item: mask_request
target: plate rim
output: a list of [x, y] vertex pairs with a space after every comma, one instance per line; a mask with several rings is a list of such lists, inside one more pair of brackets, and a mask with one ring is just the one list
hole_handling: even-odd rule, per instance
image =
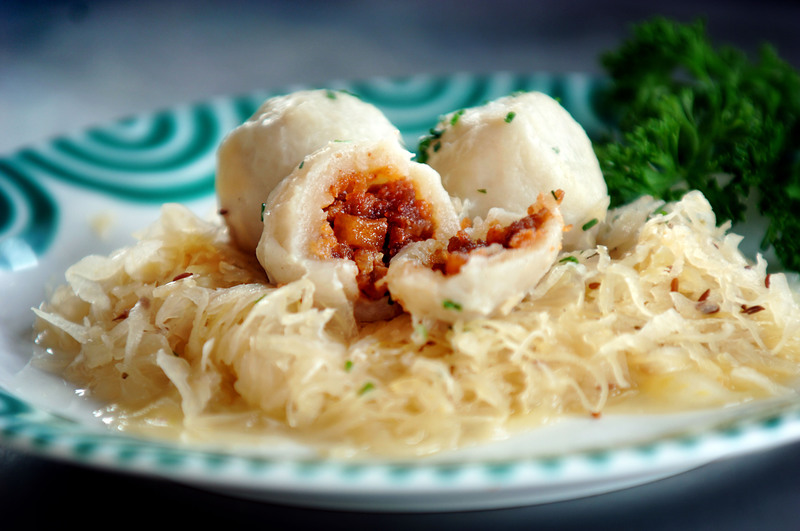
[[[42, 433], [27, 433], [26, 429], [49, 428], [62, 423], [72, 423], [71, 429], [85, 425], [42, 410], [28, 403], [0, 384], [0, 444], [41, 457], [118, 472], [181, 480], [191, 484], [210, 483], [207, 487], [224, 486], [241, 488], [253, 495], [261, 494], [286, 495], [291, 490], [274, 483], [286, 480], [284, 476], [275, 477], [240, 469], [264, 466], [258, 470], [275, 470], [272, 463], [267, 464], [263, 457], [254, 457], [215, 452], [113, 432], [87, 434], [107, 445], [98, 453], [84, 440], [80, 429], [55, 434], [55, 444]], [[602, 480], [602, 467], [622, 457], [636, 456], [653, 464], [653, 452], [665, 458], [663, 474], [670, 475], [717, 460], [787, 444], [800, 439], [800, 404], [795, 403], [774, 413], [731, 422], [731, 428], [716, 427], [688, 437], [692, 444], [686, 444], [686, 435], [679, 434], [612, 450], [610, 458], [591, 451], [579, 451], [557, 457], [571, 461], [570, 466], [581, 465], [585, 480], [587, 470], [595, 470], [591, 480]], [[487, 486], [497, 487], [499, 492], [537, 487], [532, 470], [548, 469], [547, 457], [535, 456], [524, 461], [463, 463], [457, 465], [442, 463], [401, 464], [400, 468], [412, 470], [415, 478], [424, 473], [431, 489], [428, 496], [447, 483], [451, 488], [448, 494], [458, 493], [484, 497]], [[510, 72], [468, 73], [459, 72], [448, 74], [419, 74], [395, 77], [386, 76], [349, 81], [333, 80], [329, 86], [345, 88], [349, 86], [413, 80], [498, 79], [504, 82], [515, 77], [535, 76], [568, 84], [577, 79], [590, 83], [602, 83], [601, 77], [580, 73]], [[354, 490], [337, 492], [344, 497], [397, 497], [394, 503], [385, 499], [385, 505], [394, 509], [413, 510], [424, 507], [428, 510], [437, 503], [435, 499], [424, 505], [418, 504], [425, 499], [417, 496], [416, 505], [404, 502], [400, 498], [413, 491], [420, 495], [420, 484], [391, 482], [385, 479], [408, 473], [390, 469], [399, 465], [385, 462], [380, 466], [386, 471], [366, 486], [362, 483]], [[330, 467], [351, 472], [334, 474], [330, 482], [312, 483], [314, 494], [320, 496], [332, 495], [331, 487], [341, 488], [342, 474], [351, 478], [370, 474], [356, 473], [363, 466], [375, 468], [376, 464], [355, 465], [351, 462], [321, 458], [316, 460], [290, 460], [283, 464], [287, 467]], [[288, 85], [283, 88], [220, 96], [118, 119], [107, 124], [117, 126], [126, 121], [168, 112], [174, 109], [234, 101], [238, 103], [318, 85]], [[105, 126], [101, 124], [41, 141], [0, 158], [0, 162], [15, 158], [21, 154]], [[145, 449], [153, 454], [147, 466], [131, 466], [108, 452], [113, 447], [121, 451], [126, 448], [141, 458]], [[171, 469], [158, 461], [158, 452], [179, 453], [192, 460], [192, 464]], [[702, 445], [726, 447], [726, 451], [693, 459], [686, 459], [688, 453]], [[479, 478], [452, 490], [453, 468]], [[770, 444], [747, 439], [767, 431], [771, 434]], [[562, 485], [574, 480], [572, 476], [562, 475], [557, 478]], [[282, 472], [294, 479], [306, 477], [295, 471]], [[496, 477], [497, 483], [479, 483], [487, 477]], [[20, 401], [18, 415], [12, 411], [15, 401]], [[510, 467], [518, 472], [516, 478], [506, 473]], [[360, 501], [351, 499], [348, 504], [358, 508]], [[497, 471], [495, 476], [486, 472], [488, 466]], [[487, 500], [479, 509], [492, 505]], [[75, 445], [70, 445], [71, 437], [76, 437]], [[644, 463], [636, 461], [635, 466], [641, 468]], [[316, 505], [325, 504], [325, 500], [317, 500]], [[494, 501], [495, 506], [503, 505], [502, 501]], [[657, 450], [647, 450], [655, 444]]]

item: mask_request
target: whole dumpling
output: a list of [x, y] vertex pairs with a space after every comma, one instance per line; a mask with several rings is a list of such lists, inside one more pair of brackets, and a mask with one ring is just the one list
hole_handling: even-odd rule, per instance
[[273, 188], [299, 165], [305, 156], [333, 141], [389, 138], [400, 143], [400, 134], [378, 108], [346, 92], [320, 89], [300, 91], [267, 99], [248, 120], [235, 129], [223, 140], [218, 151], [216, 186], [219, 208], [236, 243], [243, 251], [254, 252], [262, 233], [261, 208]]
[[485, 217], [491, 208], [498, 207], [522, 214], [540, 193], [560, 189], [566, 192], [560, 208], [565, 222], [570, 229], [564, 236], [564, 246], [567, 250], [591, 245], [594, 231], [589, 229], [604, 220], [610, 202], [606, 184], [589, 138], [583, 129], [559, 103], [542, 92], [527, 92], [497, 99], [482, 106], [457, 111], [442, 118], [436, 129], [436, 134], [423, 143], [423, 159], [440, 173], [443, 184], [450, 194], [465, 201], [469, 209], [469, 215]]
[[459, 222], [450, 197], [443, 188], [438, 174], [430, 167], [412, 160], [413, 155], [394, 141], [385, 139], [377, 142], [333, 142], [309, 156], [273, 190], [266, 203], [263, 220], [263, 232], [255, 254], [272, 282], [280, 284], [304, 278], [310, 278], [315, 286], [315, 301], [322, 306], [336, 309], [341, 317], [366, 321], [388, 318], [398, 313], [399, 308], [393, 304], [381, 282], [391, 259], [408, 244], [433, 238], [445, 238], [459, 230]]
[[385, 281], [393, 299], [415, 318], [432, 319], [448, 322], [490, 317], [507, 313], [529, 293], [549, 270], [557, 258], [561, 248], [564, 223], [558, 204], [563, 197], [561, 191], [541, 195], [522, 218], [499, 208], [491, 208], [485, 220], [477, 219], [474, 227], [465, 228], [447, 240], [427, 240], [408, 245], [391, 262]]

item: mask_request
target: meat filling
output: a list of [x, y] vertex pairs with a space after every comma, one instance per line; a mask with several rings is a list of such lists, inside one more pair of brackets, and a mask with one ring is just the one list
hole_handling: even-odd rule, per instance
[[320, 240], [315, 247], [316, 254], [323, 258], [340, 258], [353, 260], [358, 268], [357, 283], [362, 293], [371, 300], [377, 300], [386, 295], [387, 291], [376, 287], [376, 283], [385, 276], [389, 262], [408, 243], [432, 238], [435, 230], [431, 206], [427, 201], [416, 197], [416, 189], [410, 180], [403, 178], [391, 178], [378, 174], [367, 175], [347, 174], [342, 177], [331, 191], [334, 201], [326, 208], [327, 224], [323, 226]]
[[[442, 249], [435, 253], [432, 259], [432, 268], [441, 272], [446, 275], [457, 274], [463, 265], [468, 261], [470, 253], [486, 248], [493, 244], [498, 244], [507, 249], [513, 249], [531, 246], [536, 242], [538, 229], [546, 223], [553, 215], [552, 210], [540, 199], [528, 208], [526, 216], [504, 227], [499, 224], [490, 225], [485, 239], [472, 239], [465, 228], [449, 239], [446, 250]], [[559, 205], [565, 193], [561, 190], [552, 192], [557, 204]]]

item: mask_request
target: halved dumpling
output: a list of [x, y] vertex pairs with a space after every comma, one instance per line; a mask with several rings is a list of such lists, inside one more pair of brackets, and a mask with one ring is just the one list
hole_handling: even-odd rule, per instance
[[434, 134], [422, 144], [424, 160], [440, 173], [444, 187], [452, 195], [468, 202], [470, 216], [485, 217], [491, 208], [497, 207], [522, 214], [536, 199], [539, 193], [557, 189], [565, 190], [565, 198], [560, 207], [565, 223], [572, 228], [564, 236], [564, 247], [568, 249], [581, 248], [593, 245], [592, 227], [605, 219], [609, 201], [606, 184], [589, 138], [584, 130], [556, 100], [541, 92], [527, 92], [498, 99], [481, 106], [457, 111], [442, 118]]
[[560, 190], [552, 193], [541, 194], [523, 217], [500, 209], [491, 209], [485, 221], [478, 220], [473, 228], [465, 228], [447, 240], [430, 240], [409, 245], [395, 257], [390, 265], [385, 281], [393, 299], [401, 304], [405, 310], [417, 318], [427, 318], [450, 322], [506, 314], [534, 288], [556, 260], [561, 247], [564, 224], [558, 205], [564, 195]]
[[326, 90], [306, 90], [267, 99], [248, 120], [234, 130], [224, 139], [219, 148], [216, 187], [220, 210], [237, 245], [247, 252], [254, 252], [262, 233], [261, 207], [274, 187], [303, 161], [304, 157], [332, 141], [390, 138], [400, 143], [400, 134], [378, 108], [345, 92]]
[[392, 304], [381, 281], [388, 268], [389, 261], [408, 244], [454, 234], [458, 229], [458, 219], [449, 196], [442, 187], [438, 174], [429, 167], [411, 160], [413, 155], [391, 140], [374, 142], [332, 143], [306, 158], [305, 162], [277, 186], [267, 200], [263, 220], [263, 232], [257, 250], [257, 256], [272, 283], [287, 283], [307, 276], [316, 286], [315, 298], [320, 305], [354, 315], [357, 320], [373, 320], [387, 318], [398, 312], [397, 306]]

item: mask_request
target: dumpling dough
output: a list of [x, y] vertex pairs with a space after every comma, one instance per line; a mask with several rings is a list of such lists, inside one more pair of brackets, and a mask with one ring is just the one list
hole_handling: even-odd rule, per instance
[[572, 228], [564, 235], [564, 248], [569, 249], [582, 248], [593, 244], [593, 230], [582, 230], [587, 223], [595, 226], [605, 218], [609, 203], [607, 187], [590, 141], [584, 130], [559, 103], [544, 93], [528, 92], [498, 99], [481, 106], [451, 113], [443, 118], [437, 128], [441, 136], [431, 139], [424, 153], [427, 163], [440, 173], [443, 184], [450, 194], [465, 201], [471, 216], [485, 217], [491, 208], [500, 207], [512, 212], [523, 213], [540, 193], [560, 189], [566, 193], [560, 208], [566, 224]]
[[335, 140], [358, 140], [388, 138], [400, 143], [400, 134], [378, 108], [345, 92], [326, 90], [308, 90], [270, 98], [244, 123], [235, 129], [223, 140], [218, 151], [216, 187], [220, 210], [228, 226], [233, 239], [241, 249], [247, 252], [254, 252], [262, 234], [261, 209], [269, 194], [278, 183], [301, 163], [304, 157]]
[[348, 321], [385, 319], [398, 313], [398, 307], [390, 301], [381, 283], [390, 259], [407, 244], [431, 238], [446, 238], [459, 231], [458, 218], [449, 196], [443, 188], [438, 174], [428, 166], [411, 160], [413, 155], [392, 139], [375, 142], [331, 143], [311, 155], [274, 189], [267, 202], [263, 220], [263, 231], [256, 254], [272, 283], [287, 283], [305, 277], [310, 278], [316, 286], [315, 299], [319, 305], [334, 309]]
[[550, 269], [560, 252], [564, 223], [558, 204], [561, 198], [561, 191], [550, 193], [542, 194], [522, 218], [498, 208], [491, 209], [485, 221], [477, 220], [474, 228], [464, 229], [448, 241], [430, 240], [408, 245], [391, 262], [385, 281], [393, 299], [399, 302], [414, 318], [433, 319], [449, 322], [494, 316], [507, 313], [529, 293]]

